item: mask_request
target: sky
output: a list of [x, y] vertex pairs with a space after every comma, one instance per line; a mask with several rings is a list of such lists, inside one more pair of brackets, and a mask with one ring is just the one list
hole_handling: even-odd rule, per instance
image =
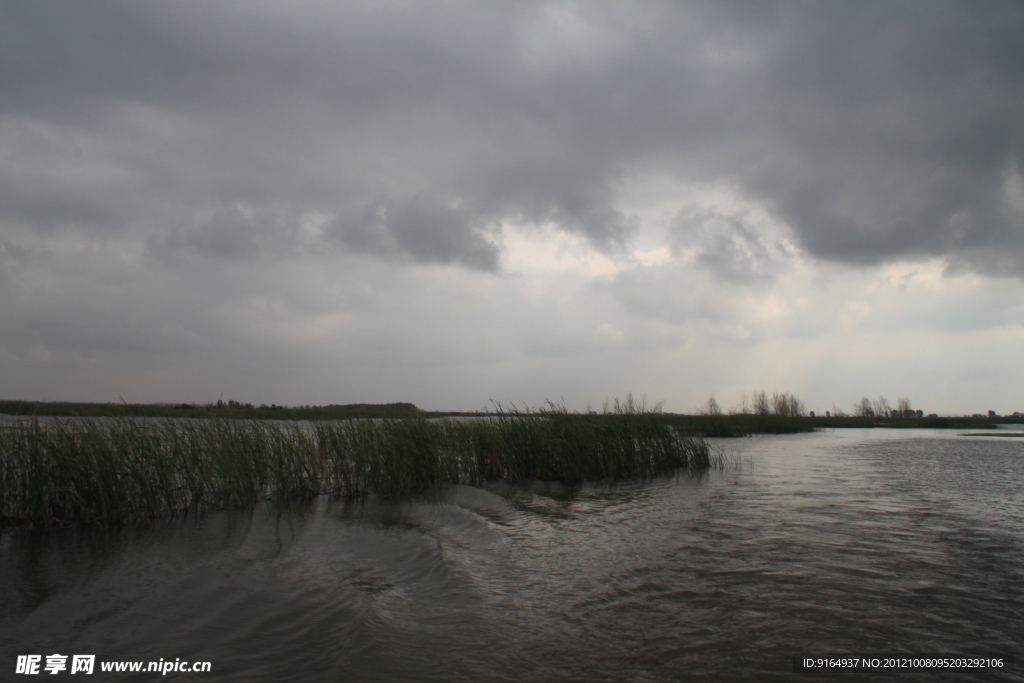
[[498, 402], [534, 406], [550, 400], [580, 411], [629, 392], [674, 412], [693, 412], [712, 395], [725, 410], [756, 390], [796, 393], [810, 411], [849, 410], [862, 397], [910, 398], [913, 407], [942, 414], [1024, 410], [1024, 3], [1016, 1], [590, 2], [335, 2], [236, 0], [153, 3], [0, 0], [0, 399], [204, 403], [219, 399], [283, 405], [407, 401], [429, 410], [477, 410]]

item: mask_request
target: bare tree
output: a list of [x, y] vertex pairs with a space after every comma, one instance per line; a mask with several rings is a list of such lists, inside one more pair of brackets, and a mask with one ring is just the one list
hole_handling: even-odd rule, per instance
[[753, 410], [756, 415], [766, 415], [770, 414], [771, 410], [768, 397], [764, 390], [762, 390], [753, 392]]
[[794, 417], [803, 414], [803, 404], [796, 396], [787, 392], [779, 393], [775, 392], [771, 398], [772, 411], [775, 415], [783, 417]]
[[714, 416], [721, 415], [722, 413], [721, 409], [713, 394], [707, 400], [703, 408], [699, 412], [704, 415], [710, 415]]
[[863, 396], [859, 403], [854, 404], [854, 415], [861, 417], [874, 417], [875, 415], [871, 400]]
[[875, 416], [882, 417], [887, 417], [891, 415], [892, 409], [887, 399], [883, 396], [879, 396], [879, 398], [873, 402], [873, 406]]
[[897, 402], [897, 410], [900, 416], [905, 418], [914, 417], [915, 412], [912, 408], [910, 399], [906, 397], [900, 397]]

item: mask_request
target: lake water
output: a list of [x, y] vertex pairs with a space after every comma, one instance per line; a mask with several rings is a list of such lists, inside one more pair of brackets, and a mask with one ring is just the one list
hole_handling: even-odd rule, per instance
[[154, 675], [96, 674], [83, 680], [271, 681], [854, 680], [1024, 680], [1024, 661], [1012, 671], [904, 673], [793, 673], [795, 654], [1024, 654], [1024, 439], [973, 437], [933, 430], [839, 430], [812, 434], [713, 441], [731, 463], [721, 472], [617, 485], [456, 487], [436, 501], [348, 503], [323, 499], [286, 508], [224, 513], [150, 529], [3, 534], [0, 546], [0, 680], [57, 680], [14, 674], [18, 654], [94, 654], [101, 661], [210, 661], [210, 673]]

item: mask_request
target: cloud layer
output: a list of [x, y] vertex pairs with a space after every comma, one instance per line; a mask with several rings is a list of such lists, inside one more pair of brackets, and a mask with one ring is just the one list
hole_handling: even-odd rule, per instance
[[[38, 231], [78, 228], [117, 233], [134, 227], [164, 234], [207, 213], [245, 205], [282, 218], [275, 229], [285, 230], [309, 210], [336, 216], [330, 235], [366, 251], [494, 270], [498, 257], [486, 227], [506, 220], [552, 221], [609, 249], [630, 235], [630, 220], [615, 205], [615, 186], [636, 171], [663, 170], [685, 181], [732, 185], [792, 226], [803, 249], [820, 258], [866, 264], [907, 255], [954, 255], [979, 270], [1017, 270], [1001, 253], [1023, 246], [1020, 160], [1024, 151], [1024, 10], [1019, 3], [709, 3], [650, 5], [547, 3], [351, 3], [235, 3], [126, 6], [122, 3], [75, 4], [4, 4], [1, 78], [4, 157], [0, 221]], [[181, 238], [215, 255], [253, 255], [255, 244], [242, 245], [227, 220], [223, 238]]]
[[[700, 318], [742, 346], [772, 335], [740, 301], [799, 280], [809, 268], [849, 268], [870, 280], [894, 262], [939, 263], [948, 277], [1024, 277], [1024, 5], [1018, 2], [743, 2], [641, 3], [511, 2], [376, 2], [64, 3], [0, 3], [0, 294], [6, 299], [0, 348], [10, 363], [70, 346], [83, 349], [70, 368], [118, 353], [165, 353], [167, 374], [202, 356], [286, 367], [298, 356], [338, 363], [337, 351], [311, 351], [315, 338], [353, 345], [345, 363], [368, 363], [390, 347], [394, 363], [417, 356], [413, 347], [383, 343], [393, 335], [431, 336], [429, 320], [410, 330], [412, 290], [435, 293], [419, 303], [452, 327], [436, 349], [496, 327], [507, 336], [490, 341], [496, 358], [477, 348], [494, 387], [513, 384], [514, 360], [584, 346], [602, 354], [620, 353], [640, 320], [658, 319], [676, 327], [651, 333], [665, 351], [706, 339], [707, 329], [678, 326]], [[551, 247], [580, 277], [527, 267]], [[622, 372], [591, 389], [617, 391], [644, 370], [621, 357]], [[531, 342], [497, 320], [498, 311], [545, 332]], [[473, 315], [443, 313], [475, 295], [488, 302]], [[549, 292], [531, 301], [539, 283], [577, 293], [571, 303]], [[446, 361], [427, 354], [416, 367], [434, 370]], [[27, 370], [9, 391], [24, 392], [33, 377]]]

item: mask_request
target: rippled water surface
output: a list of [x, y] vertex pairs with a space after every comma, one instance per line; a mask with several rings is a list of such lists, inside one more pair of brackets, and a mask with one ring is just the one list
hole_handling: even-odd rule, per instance
[[[33, 678], [13, 676], [15, 654], [93, 653], [101, 660], [208, 660], [211, 673], [167, 676], [95, 675], [88, 680], [316, 681], [465, 680], [820, 680], [823, 676], [792, 673], [794, 653], [1024, 653], [1024, 439], [976, 437], [926, 430], [841, 430], [814, 434], [715, 441], [732, 463], [724, 472], [620, 485], [457, 487], [437, 501], [347, 503], [322, 499], [288, 508], [217, 514], [162, 527], [107, 533], [90, 529], [0, 536], [0, 680]], [[888, 680], [1024, 680], [1021, 661], [1016, 671], [868, 676]], [[831, 674], [825, 680], [864, 680], [866, 676]]]

